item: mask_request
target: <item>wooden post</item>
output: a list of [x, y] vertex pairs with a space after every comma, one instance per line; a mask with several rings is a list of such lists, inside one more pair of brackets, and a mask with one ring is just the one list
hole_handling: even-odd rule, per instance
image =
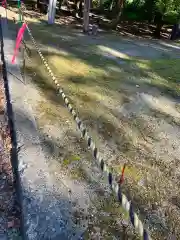
[[56, 8], [56, 4], [57, 0], [49, 0], [48, 13], [48, 24], [54, 24], [55, 18]]
[[90, 32], [89, 31], [89, 19], [90, 5], [90, 0], [84, 0], [84, 7], [83, 22], [83, 31], [86, 33]]

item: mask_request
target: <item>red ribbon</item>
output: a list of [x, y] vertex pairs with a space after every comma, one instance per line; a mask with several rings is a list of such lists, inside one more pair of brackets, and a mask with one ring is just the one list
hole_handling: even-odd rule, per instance
[[19, 30], [16, 40], [16, 44], [13, 57], [12, 58], [12, 64], [14, 64], [16, 56], [18, 52], [18, 50], [20, 46], [20, 44], [22, 40], [25, 30], [27, 26], [25, 23], [24, 23], [20, 29]]
[[121, 176], [119, 182], [120, 186], [124, 181], [124, 173], [126, 165], [127, 164], [124, 164], [121, 174]]

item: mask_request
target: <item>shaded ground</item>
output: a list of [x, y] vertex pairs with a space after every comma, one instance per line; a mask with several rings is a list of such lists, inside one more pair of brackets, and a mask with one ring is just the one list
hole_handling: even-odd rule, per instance
[[[136, 209], [150, 228], [154, 239], [166, 239], [172, 234], [179, 238], [179, 219], [180, 215], [179, 206], [179, 141], [180, 137], [179, 130], [179, 77], [180, 49], [178, 45], [173, 45], [169, 42], [151, 41], [140, 40], [136, 41], [119, 37], [112, 34], [103, 33], [96, 37], [85, 36], [79, 31], [57, 25], [51, 27], [41, 24], [29, 19], [33, 35], [56, 75], [60, 83], [78, 110], [79, 114], [88, 127], [91, 134], [96, 141], [104, 158], [118, 175], [124, 162], [128, 162], [123, 190], [132, 201]], [[99, 234], [104, 239], [112, 239], [112, 235], [119, 238], [124, 232], [121, 220], [126, 218], [125, 213], [119, 212], [117, 204], [109, 200], [109, 193], [105, 186], [104, 182], [82, 140], [76, 131], [76, 127], [55, 89], [31, 43], [28, 36], [26, 36], [27, 45], [32, 49], [31, 60], [27, 66], [28, 74], [37, 73], [28, 84], [34, 89], [29, 96], [29, 100], [37, 114], [37, 118], [47, 154], [49, 154], [49, 167], [56, 177], [60, 176], [63, 181], [72, 192], [72, 196], [78, 200], [77, 209], [82, 205], [88, 206], [86, 211], [94, 213], [88, 219], [88, 223], [85, 227], [87, 239], [93, 239], [88, 234], [93, 232]], [[128, 236], [130, 240], [133, 235], [132, 230], [128, 225]], [[80, 226], [84, 223], [84, 218], [78, 217]], [[90, 203], [83, 202], [86, 198]], [[98, 221], [102, 216], [102, 222]]]

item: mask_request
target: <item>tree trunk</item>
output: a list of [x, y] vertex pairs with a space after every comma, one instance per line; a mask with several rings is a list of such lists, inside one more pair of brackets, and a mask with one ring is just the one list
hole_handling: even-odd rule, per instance
[[77, 15], [81, 18], [83, 17], [83, 1], [81, 0], [77, 2], [76, 5], [76, 11]]
[[163, 23], [157, 23], [155, 33], [155, 37], [160, 38], [161, 38], [161, 32], [163, 25]]
[[174, 26], [172, 28], [171, 37], [170, 35], [170, 40], [176, 40], [179, 36], [180, 38], [180, 24], [174, 24]]
[[122, 13], [123, 12], [124, 0], [118, 0], [117, 4], [118, 12], [118, 13], [115, 19], [113, 20], [112, 21], [111, 25], [113, 29], [117, 29], [116, 28], [120, 20]]
[[110, 5], [109, 8], [110, 13], [113, 9], [114, 1], [114, 0], [112, 0]]
[[145, 3], [144, 7], [146, 12], [145, 13], [149, 24], [153, 22], [155, 11], [155, 0], [146, 0]]
[[161, 32], [163, 25], [163, 15], [159, 13], [158, 12], [155, 18], [156, 26], [155, 32], [154, 33], [155, 37], [160, 38], [161, 36]]
[[80, 17], [83, 17], [83, 1], [81, 0], [79, 5], [79, 9], [78, 13]]
[[89, 31], [89, 18], [90, 4], [90, 0], [84, 0], [84, 7], [83, 22], [83, 31], [86, 33], [90, 32]]
[[[39, 4], [40, 13], [47, 14], [48, 8], [48, 1], [46, 0], [39, 1], [41, 0], [39, 0], [38, 4]], [[41, 2], [41, 3], [40, 4], [40, 2]]]
[[37, 7], [39, 10], [40, 6], [40, 0], [37, 0]]
[[103, 0], [99, 0], [99, 5], [101, 9], [103, 5]]
[[61, 11], [61, 7], [63, 2], [63, 0], [59, 0], [59, 4], [58, 8], [59, 12]]

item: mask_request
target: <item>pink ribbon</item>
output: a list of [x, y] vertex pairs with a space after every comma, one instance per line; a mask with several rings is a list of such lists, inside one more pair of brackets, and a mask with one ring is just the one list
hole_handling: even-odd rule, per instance
[[20, 27], [16, 40], [16, 44], [13, 57], [12, 58], [12, 64], [14, 64], [16, 56], [18, 52], [18, 50], [20, 46], [20, 44], [22, 40], [25, 30], [27, 26], [24, 22], [21, 28]]
[[6, 0], [3, 0], [2, 3], [2, 7], [6, 8], [7, 3]]

